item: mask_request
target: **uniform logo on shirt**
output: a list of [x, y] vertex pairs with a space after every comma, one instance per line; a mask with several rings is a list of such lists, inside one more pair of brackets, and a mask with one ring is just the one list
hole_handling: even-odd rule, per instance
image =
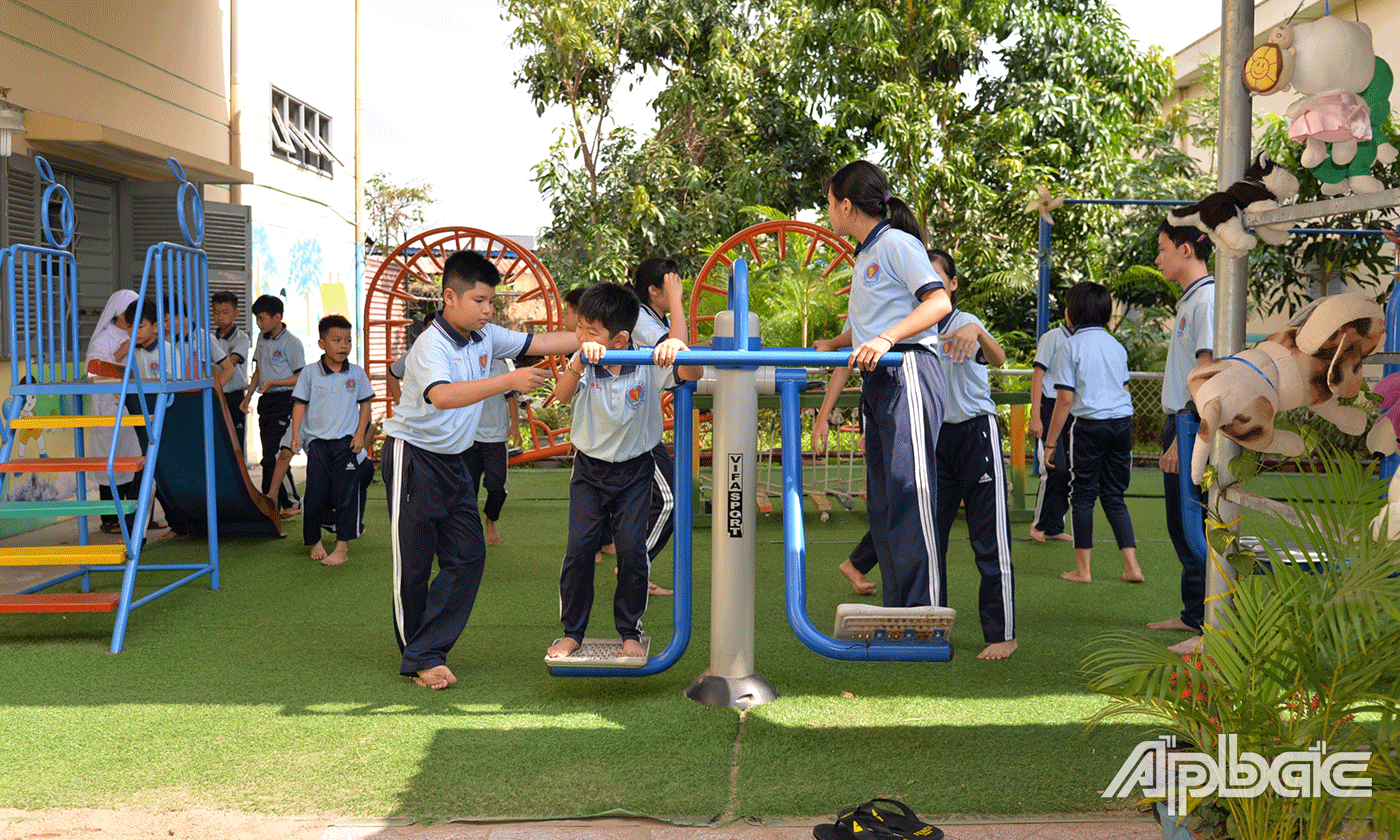
[[867, 268], [865, 272], [865, 286], [870, 287], [875, 285], [881, 270], [878, 263], [872, 262]]
[[645, 387], [641, 382], [632, 386], [626, 393], [626, 400], [629, 407], [636, 409], [640, 407], [645, 395]]
[[274, 361], [279, 360], [285, 358], [285, 354], [283, 350], [279, 349], [274, 349], [272, 354], [272, 358]]
[[483, 372], [487, 370], [489, 362], [489, 355], [484, 353], [479, 355], [478, 360], [480, 367]]
[[352, 378], [348, 378], [346, 381], [345, 386], [346, 391], [353, 393], [356, 389], [356, 380]]
[[1182, 316], [1179, 323], [1178, 328], [1178, 334], [1185, 334], [1187, 325], [1187, 320], [1185, 316]]

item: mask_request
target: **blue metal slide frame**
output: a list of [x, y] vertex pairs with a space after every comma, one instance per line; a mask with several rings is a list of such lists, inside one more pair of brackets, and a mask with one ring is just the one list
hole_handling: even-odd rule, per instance
[[[35, 157], [36, 167], [49, 185], [40, 204], [45, 209], [54, 190], [64, 202], [62, 241], [52, 234], [48, 213], [40, 213], [51, 248], [17, 245], [5, 250], [3, 261], [9, 299], [8, 337], [12, 363], [12, 399], [7, 420], [18, 416], [25, 395], [117, 393], [121, 405], [139, 405], [149, 441], [136, 508], [137, 531], [133, 533], [119, 515], [128, 560], [121, 564], [85, 566], [20, 592], [28, 595], [77, 577], [83, 591], [89, 591], [91, 572], [123, 572], [123, 578], [110, 651], [121, 652], [130, 611], [207, 574], [211, 589], [219, 589], [217, 513], [213, 465], [213, 379], [209, 343], [209, 299], [207, 255], [198, 247], [203, 237], [203, 210], [197, 187], [186, 179], [181, 166], [172, 158], [166, 162], [179, 183], [177, 214], [186, 244], [159, 243], [148, 248], [137, 299], [155, 298], [158, 324], [167, 324], [167, 315], [178, 317], [178, 324], [160, 344], [157, 379], [143, 382], [131, 369], [135, 353], [128, 355], [120, 382], [88, 382], [84, 377], [78, 331], [76, 262], [66, 248], [73, 234], [74, 219], [71, 198], [54, 182], [50, 165], [41, 157]], [[141, 562], [145, 523], [151, 512], [155, 470], [165, 429], [165, 414], [175, 392], [202, 390], [209, 560], [198, 564], [150, 564]], [[134, 594], [136, 572], [181, 571], [190, 573], [138, 599]], [[34, 255], [35, 281], [49, 280], [44, 300], [35, 300], [39, 317], [30, 320], [28, 254]], [[112, 450], [108, 452], [107, 473], [112, 481], [120, 419], [113, 417]], [[16, 435], [7, 435], [0, 457], [8, 460]], [[80, 517], [81, 541], [86, 544], [86, 517]], [[148, 410], [147, 394], [154, 396], [154, 410]], [[81, 429], [75, 451], [82, 456]], [[189, 429], [174, 429], [173, 434], [189, 434]], [[61, 278], [55, 297], [53, 278]], [[85, 489], [79, 472], [79, 492]]]

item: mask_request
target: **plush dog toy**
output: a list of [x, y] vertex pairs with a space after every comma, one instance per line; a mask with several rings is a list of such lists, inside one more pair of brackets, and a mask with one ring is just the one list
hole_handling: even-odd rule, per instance
[[1321, 298], [1295, 314], [1286, 327], [1253, 348], [1199, 367], [1189, 376], [1187, 385], [1202, 419], [1191, 465], [1193, 481], [1201, 482], [1216, 430], [1251, 450], [1294, 456], [1303, 454], [1303, 440], [1296, 434], [1273, 428], [1277, 413], [1304, 406], [1352, 436], [1365, 433], [1368, 413], [1360, 408], [1339, 405], [1338, 399], [1355, 397], [1360, 391], [1362, 361], [1382, 344], [1386, 335], [1384, 313], [1380, 305], [1360, 294], [1347, 293]]
[[[1294, 175], [1274, 162], [1266, 152], [1260, 151], [1242, 180], [1233, 183], [1226, 191], [1212, 194], [1196, 204], [1176, 209], [1168, 214], [1169, 223], [1178, 226], [1194, 226], [1208, 234], [1223, 255], [1230, 257], [1244, 257], [1256, 244], [1256, 238], [1244, 229], [1240, 216], [1245, 212], [1258, 212], [1275, 208], [1282, 202], [1298, 194], [1299, 182]], [[1277, 245], [1287, 241], [1290, 222], [1257, 228], [1256, 233], [1267, 243]]]

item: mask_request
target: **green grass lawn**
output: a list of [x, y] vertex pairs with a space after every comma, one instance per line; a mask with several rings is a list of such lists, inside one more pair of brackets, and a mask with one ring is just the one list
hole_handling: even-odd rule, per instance
[[[567, 472], [562, 470], [513, 469], [499, 547], [492, 549], [476, 610], [449, 660], [461, 682], [449, 691], [427, 692], [401, 677], [391, 628], [389, 551], [382, 483], [372, 487], [365, 537], [353, 543], [350, 563], [329, 569], [307, 559], [297, 534], [284, 541], [224, 541], [221, 591], [192, 583], [133, 613], [123, 654], [108, 655], [112, 615], [0, 616], [0, 721], [0, 807], [224, 808], [283, 814], [400, 815], [425, 818], [587, 815], [615, 808], [695, 821], [728, 816], [819, 815], [879, 795], [899, 797], [924, 814], [1008, 814], [1092, 811], [1126, 804], [1098, 797], [1147, 728], [1120, 722], [1085, 733], [1084, 721], [1104, 704], [1082, 686], [1077, 667], [1101, 635], [1177, 614], [1179, 569], [1162, 524], [1159, 472], [1138, 471], [1130, 500], [1147, 584], [1131, 586], [1116, 579], [1122, 567], [1105, 521], [1096, 525], [1095, 584], [1083, 587], [1058, 580], [1074, 564], [1070, 545], [1022, 542], [1028, 525], [1013, 524], [1020, 650], [1009, 662], [978, 662], [977, 577], [960, 522], [949, 555], [951, 604], [961, 614], [951, 636], [957, 655], [947, 664], [837, 662], [810, 652], [795, 639], [784, 619], [780, 516], [768, 515], [758, 531], [756, 667], [779, 691], [777, 701], [744, 712], [695, 704], [682, 691], [708, 664], [710, 613], [709, 530], [696, 531], [694, 632], [689, 650], [674, 668], [649, 678], [555, 678], [543, 666], [543, 650], [558, 634], [557, 576], [565, 540]], [[835, 568], [866, 528], [865, 517], [836, 507], [828, 523], [808, 514], [808, 606], [816, 626], [829, 631], [836, 604], [857, 599]], [[652, 598], [645, 626], [658, 653], [672, 636], [671, 598]], [[167, 562], [205, 551], [205, 543], [178, 539], [151, 545], [149, 556]], [[598, 597], [592, 632], [611, 635], [610, 597]], [[138, 585], [138, 595], [163, 581], [154, 574]], [[670, 582], [669, 554], [654, 579]], [[600, 589], [611, 589], [600, 566]]]

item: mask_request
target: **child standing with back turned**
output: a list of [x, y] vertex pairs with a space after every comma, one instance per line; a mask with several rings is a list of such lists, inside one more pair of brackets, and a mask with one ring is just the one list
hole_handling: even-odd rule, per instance
[[[303, 369], [293, 390], [290, 450], [295, 453], [305, 444], [307, 464], [303, 517], [304, 544], [311, 547], [310, 558], [328, 566], [340, 565], [348, 559], [348, 542], [360, 536], [363, 520], [358, 457], [365, 444], [374, 393], [362, 368], [348, 361], [352, 345], [352, 325], [341, 315], [322, 317], [318, 327], [323, 355], [319, 362]], [[334, 550], [328, 555], [321, 542], [322, 523], [331, 521], [333, 511], [336, 539]]]
[[1094, 501], [1098, 498], [1124, 559], [1123, 580], [1135, 583], [1144, 581], [1136, 556], [1135, 539], [1130, 515], [1123, 499], [1130, 480], [1133, 431], [1133, 405], [1128, 389], [1127, 351], [1105, 328], [1112, 311], [1112, 300], [1105, 286], [1091, 282], [1080, 282], [1066, 294], [1066, 320], [1073, 333], [1060, 347], [1050, 371], [1057, 390], [1056, 406], [1045, 440], [1045, 460], [1050, 469], [1056, 469], [1055, 444], [1068, 423], [1070, 490], [1076, 569], [1060, 576], [1069, 582], [1090, 583]]
[[654, 365], [598, 364], [607, 351], [635, 349], [631, 334], [636, 325], [641, 304], [631, 290], [618, 284], [601, 283], [589, 288], [579, 300], [577, 333], [582, 349], [568, 363], [555, 391], [555, 398], [573, 400], [571, 439], [577, 450], [570, 485], [568, 546], [560, 577], [561, 620], [565, 636], [546, 650], [547, 659], [568, 658], [581, 647], [592, 607], [595, 560], [606, 524], [612, 522], [619, 570], [614, 608], [615, 627], [623, 642], [621, 656], [632, 658], [646, 655], [641, 642], [641, 620], [647, 603], [650, 562], [646, 545], [655, 461], [653, 451], [662, 436], [661, 392], [679, 378], [699, 380], [704, 368], [686, 365], [670, 371], [676, 353], [685, 346], [678, 341], [663, 341], [653, 352]]

